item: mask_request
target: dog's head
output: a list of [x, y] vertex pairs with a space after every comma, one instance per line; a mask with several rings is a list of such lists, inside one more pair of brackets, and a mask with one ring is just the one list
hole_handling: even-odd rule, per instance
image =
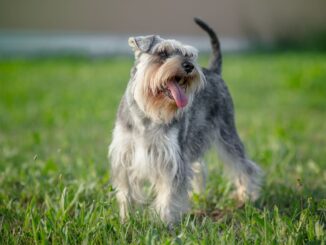
[[201, 70], [196, 62], [197, 54], [197, 50], [190, 46], [184, 45], [177, 41], [173, 40], [164, 40], [158, 36], [151, 35], [151, 36], [129, 37], [129, 44], [134, 50], [136, 59], [134, 76], [132, 80], [132, 92], [135, 100], [142, 111], [153, 120], [160, 123], [168, 123], [179, 113], [185, 110], [192, 102], [194, 94], [204, 85], [205, 79]]

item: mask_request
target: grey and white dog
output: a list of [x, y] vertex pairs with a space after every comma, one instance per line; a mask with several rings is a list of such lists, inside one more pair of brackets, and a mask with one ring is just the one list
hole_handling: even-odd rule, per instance
[[235, 126], [233, 104], [228, 90], [221, 76], [221, 55], [219, 41], [215, 33], [205, 22], [196, 18], [195, 22], [209, 34], [213, 51], [213, 55], [209, 68], [200, 68], [196, 62], [197, 52], [195, 48], [182, 44], [175, 40], [166, 40], [156, 35], [135, 37], [129, 38], [129, 45], [133, 48], [135, 55], [135, 64], [131, 71], [131, 77], [119, 107], [112, 142], [109, 148], [109, 156], [111, 164], [111, 173], [112, 183], [117, 192], [117, 198], [120, 209], [120, 216], [122, 220], [128, 217], [129, 209], [133, 203], [143, 203], [146, 198], [143, 191], [144, 183], [148, 183], [155, 197], [152, 206], [163, 221], [171, 225], [180, 220], [182, 214], [188, 210], [191, 187], [196, 191], [204, 188], [205, 180], [205, 168], [202, 162], [203, 155], [212, 145], [216, 148], [236, 189], [235, 193], [238, 200], [243, 201], [249, 199], [254, 200], [258, 199], [260, 188], [260, 168], [247, 157], [242, 143], [239, 137]]

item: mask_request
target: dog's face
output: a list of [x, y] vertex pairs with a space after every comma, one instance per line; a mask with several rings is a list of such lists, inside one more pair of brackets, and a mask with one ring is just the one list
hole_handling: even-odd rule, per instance
[[134, 49], [136, 60], [136, 73], [135, 71], [132, 87], [132, 93], [138, 105], [148, 117], [157, 122], [169, 123], [179, 112], [181, 112], [191, 104], [195, 92], [203, 86], [205, 80], [204, 76], [196, 62], [197, 54], [196, 49], [190, 46], [184, 45], [174, 40], [165, 40], [157, 36], [146, 36], [144, 37], [133, 37], [129, 38], [129, 45]]

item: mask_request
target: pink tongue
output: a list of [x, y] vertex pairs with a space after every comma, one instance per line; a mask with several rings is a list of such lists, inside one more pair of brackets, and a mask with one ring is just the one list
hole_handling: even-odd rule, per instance
[[184, 92], [184, 90], [180, 87], [176, 81], [170, 81], [167, 85], [178, 107], [181, 108], [186, 106], [188, 102], [188, 99]]

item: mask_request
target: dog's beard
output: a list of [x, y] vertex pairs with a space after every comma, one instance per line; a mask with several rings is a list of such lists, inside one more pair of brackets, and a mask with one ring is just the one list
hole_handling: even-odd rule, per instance
[[204, 77], [199, 68], [195, 65], [194, 70], [187, 75], [181, 66], [182, 59], [177, 57], [171, 58], [164, 63], [154, 62], [149, 55], [138, 65], [134, 87], [134, 97], [138, 105], [148, 117], [149, 117], [154, 121], [160, 123], [169, 123], [173, 118], [184, 110], [191, 104], [194, 93], [204, 85]]

